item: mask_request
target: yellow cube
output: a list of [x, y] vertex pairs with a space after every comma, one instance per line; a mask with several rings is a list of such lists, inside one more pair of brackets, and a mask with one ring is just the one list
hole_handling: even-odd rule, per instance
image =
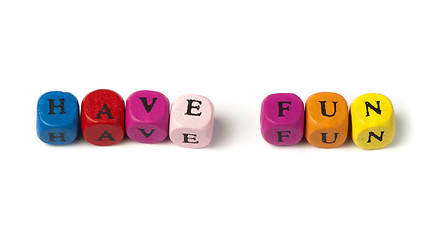
[[382, 148], [390, 144], [394, 138], [395, 134], [395, 117], [393, 107], [391, 101], [383, 95], [375, 93], [369, 93], [360, 96], [353, 101], [350, 108], [350, 112], [352, 128], [352, 141], [359, 147], [365, 149], [377, 149]]

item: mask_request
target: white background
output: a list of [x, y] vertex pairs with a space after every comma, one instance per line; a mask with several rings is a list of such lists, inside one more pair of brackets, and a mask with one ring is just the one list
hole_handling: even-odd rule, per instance
[[[391, 1], [387, 0], [349, 1], [244, 1], [240, 0], [202, 1], [6, 1], [0, 1], [1, 156], [0, 163], [0, 239], [233, 239], [437, 239], [437, 164], [435, 154], [436, 128], [435, 89], [437, 54], [437, 1]], [[72, 92], [80, 102], [87, 93], [100, 88], [115, 90], [125, 99], [136, 90], [153, 90], [163, 92], [171, 102], [181, 95], [191, 93], [204, 95], [214, 102], [216, 123], [212, 145], [202, 149], [181, 148], [169, 141], [157, 144], [142, 144], [126, 139], [122, 143], [108, 147], [97, 147], [80, 139], [69, 146], [52, 146], [42, 143], [36, 136], [36, 103], [39, 96], [48, 91], [58, 90]], [[357, 147], [349, 140], [337, 149], [320, 149], [303, 142], [295, 146], [277, 147], [268, 144], [262, 139], [259, 128], [259, 113], [262, 99], [271, 93], [284, 92], [296, 93], [304, 102], [309, 95], [322, 91], [334, 91], [345, 97], [349, 104], [359, 95], [371, 92], [383, 93], [393, 102], [397, 119], [397, 135], [391, 146], [370, 152]]]

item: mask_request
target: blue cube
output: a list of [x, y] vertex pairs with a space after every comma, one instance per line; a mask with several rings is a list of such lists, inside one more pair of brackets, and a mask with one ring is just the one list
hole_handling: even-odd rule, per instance
[[75, 140], [78, 134], [79, 126], [79, 106], [76, 97], [70, 93], [58, 91], [52, 91], [44, 94], [38, 99], [37, 110], [37, 125], [36, 123], [37, 134], [41, 141], [54, 145], [64, 145], [70, 143]]

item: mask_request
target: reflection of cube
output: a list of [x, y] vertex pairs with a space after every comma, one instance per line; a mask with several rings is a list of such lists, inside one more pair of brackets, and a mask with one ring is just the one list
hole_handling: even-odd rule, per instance
[[380, 94], [372, 93], [359, 96], [352, 102], [350, 111], [352, 128], [352, 139], [357, 146], [364, 149], [375, 149], [382, 148], [390, 144], [394, 138], [395, 134], [395, 119], [393, 107], [391, 101], [386, 97]]
[[85, 96], [81, 104], [81, 122], [83, 135], [84, 139], [90, 143], [97, 145], [104, 146], [116, 144], [122, 140], [124, 136], [124, 120], [125, 116], [124, 101], [122, 97], [114, 91], [101, 89], [92, 92]]
[[346, 100], [341, 95], [330, 92], [321, 92], [311, 95], [306, 102], [306, 122], [305, 137], [309, 143], [315, 146], [323, 148], [333, 148], [342, 145], [346, 140], [348, 132], [348, 118], [349, 120], [348, 106]]
[[52, 91], [44, 94], [38, 99], [37, 110], [37, 135], [43, 142], [55, 145], [62, 145], [67, 144], [75, 140], [78, 134], [79, 122], [79, 111], [78, 102], [75, 96], [68, 92]]
[[260, 121], [261, 123], [261, 132], [264, 139], [268, 142], [274, 145], [293, 145], [298, 143], [302, 139], [304, 132], [304, 106], [302, 100], [297, 95], [290, 93], [278, 93], [276, 94], [272, 94], [266, 97], [263, 101], [261, 107]]
[[209, 99], [200, 95], [188, 94], [180, 97], [172, 103], [170, 116], [169, 129], [169, 136], [172, 142], [182, 147], [195, 148], [201, 148], [207, 146], [211, 141], [213, 133], [214, 117], [214, 110], [213, 105]]
[[166, 139], [168, 135], [169, 117], [169, 108], [170, 108], [168, 99], [162, 94], [158, 92], [145, 90], [143, 91], [138, 91], [131, 94], [126, 101], [126, 133], [130, 139], [138, 142], [149, 143], [155, 143], [160, 142]]

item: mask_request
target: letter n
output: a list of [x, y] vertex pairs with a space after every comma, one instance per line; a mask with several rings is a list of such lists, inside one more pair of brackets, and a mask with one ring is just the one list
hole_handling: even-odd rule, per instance
[[373, 106], [373, 105], [366, 101], [365, 103], [366, 107], [366, 114], [367, 112], [366, 116], [370, 116], [369, 112], [369, 108], [376, 112], [377, 114], [381, 115], [380, 102], [381, 101], [376, 101], [377, 105], [377, 107]]
[[382, 130], [380, 136], [377, 135], [373, 132], [369, 132], [369, 135], [367, 143], [370, 143], [371, 142], [371, 138], [373, 137], [379, 141], [381, 142], [383, 139], [384, 130], [383, 132]]

